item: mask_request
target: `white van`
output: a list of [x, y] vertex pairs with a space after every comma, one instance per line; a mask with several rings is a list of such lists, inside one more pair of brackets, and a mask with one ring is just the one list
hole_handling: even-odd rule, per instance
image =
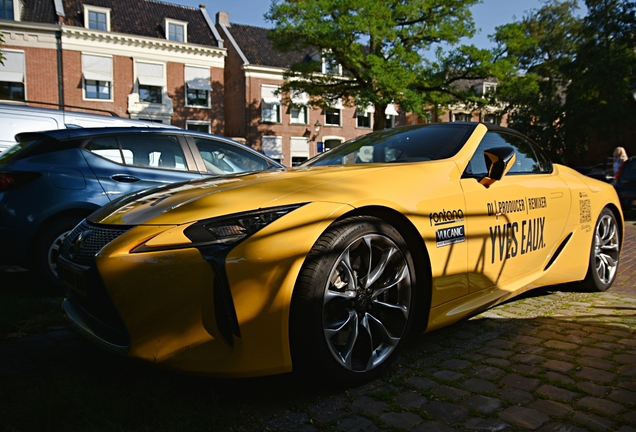
[[23, 105], [0, 103], [0, 153], [16, 143], [14, 137], [19, 133], [71, 128], [98, 127], [169, 127], [178, 128], [167, 124], [118, 117], [113, 115], [93, 114], [64, 110], [34, 107]]

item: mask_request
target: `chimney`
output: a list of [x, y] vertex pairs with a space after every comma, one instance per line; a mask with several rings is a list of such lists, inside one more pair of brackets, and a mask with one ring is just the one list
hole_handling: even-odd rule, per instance
[[223, 25], [227, 27], [231, 26], [230, 25], [229, 18], [229, 13], [221, 11], [219, 12], [218, 12], [216, 16], [216, 20], [217, 24]]

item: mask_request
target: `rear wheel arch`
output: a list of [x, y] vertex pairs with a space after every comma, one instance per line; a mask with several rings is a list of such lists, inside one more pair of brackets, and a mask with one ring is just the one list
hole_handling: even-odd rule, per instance
[[611, 287], [618, 273], [618, 265], [620, 261], [620, 253], [622, 249], [623, 235], [623, 221], [616, 207], [610, 204], [603, 207], [595, 221], [587, 272], [584, 280], [575, 284], [580, 290], [588, 292], [600, 292], [605, 291]]
[[61, 219], [71, 218], [75, 218], [80, 220], [83, 219], [99, 208], [99, 205], [94, 208], [88, 209], [78, 208], [65, 210], [50, 216], [40, 224], [30, 241], [28, 250], [29, 252], [29, 256], [32, 256], [34, 246], [37, 242], [37, 238], [51, 226]]
[[79, 222], [96, 209], [70, 209], [51, 216], [40, 225], [30, 241], [25, 264], [27, 268], [34, 272], [36, 277], [42, 282], [51, 285], [55, 289], [61, 289], [61, 285], [57, 279], [54, 270], [49, 262], [51, 254], [51, 248], [58, 238], [62, 235], [69, 232]]

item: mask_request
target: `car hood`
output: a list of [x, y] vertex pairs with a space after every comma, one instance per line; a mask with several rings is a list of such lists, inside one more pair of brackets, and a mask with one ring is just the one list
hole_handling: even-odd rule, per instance
[[[354, 166], [312, 167], [271, 171], [223, 177], [207, 178], [176, 183], [145, 190], [124, 196], [106, 205], [88, 217], [91, 222], [102, 224], [135, 225], [145, 224], [158, 225], [177, 225], [218, 216], [258, 209], [313, 201], [348, 202], [354, 197], [369, 193], [377, 172], [387, 170], [393, 171], [399, 166], [375, 165], [373, 166]], [[353, 177], [361, 177], [353, 181], [349, 181]]]

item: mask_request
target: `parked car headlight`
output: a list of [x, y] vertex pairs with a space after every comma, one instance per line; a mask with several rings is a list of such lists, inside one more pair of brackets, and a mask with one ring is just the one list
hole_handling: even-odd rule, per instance
[[[144, 252], [185, 248], [190, 247], [201, 247], [212, 246], [231, 247], [257, 232], [276, 220], [307, 203], [293, 205], [263, 209], [208, 219], [191, 224], [184, 229], [177, 227], [167, 230], [132, 250], [132, 252]], [[179, 231], [175, 233], [175, 228]]]

